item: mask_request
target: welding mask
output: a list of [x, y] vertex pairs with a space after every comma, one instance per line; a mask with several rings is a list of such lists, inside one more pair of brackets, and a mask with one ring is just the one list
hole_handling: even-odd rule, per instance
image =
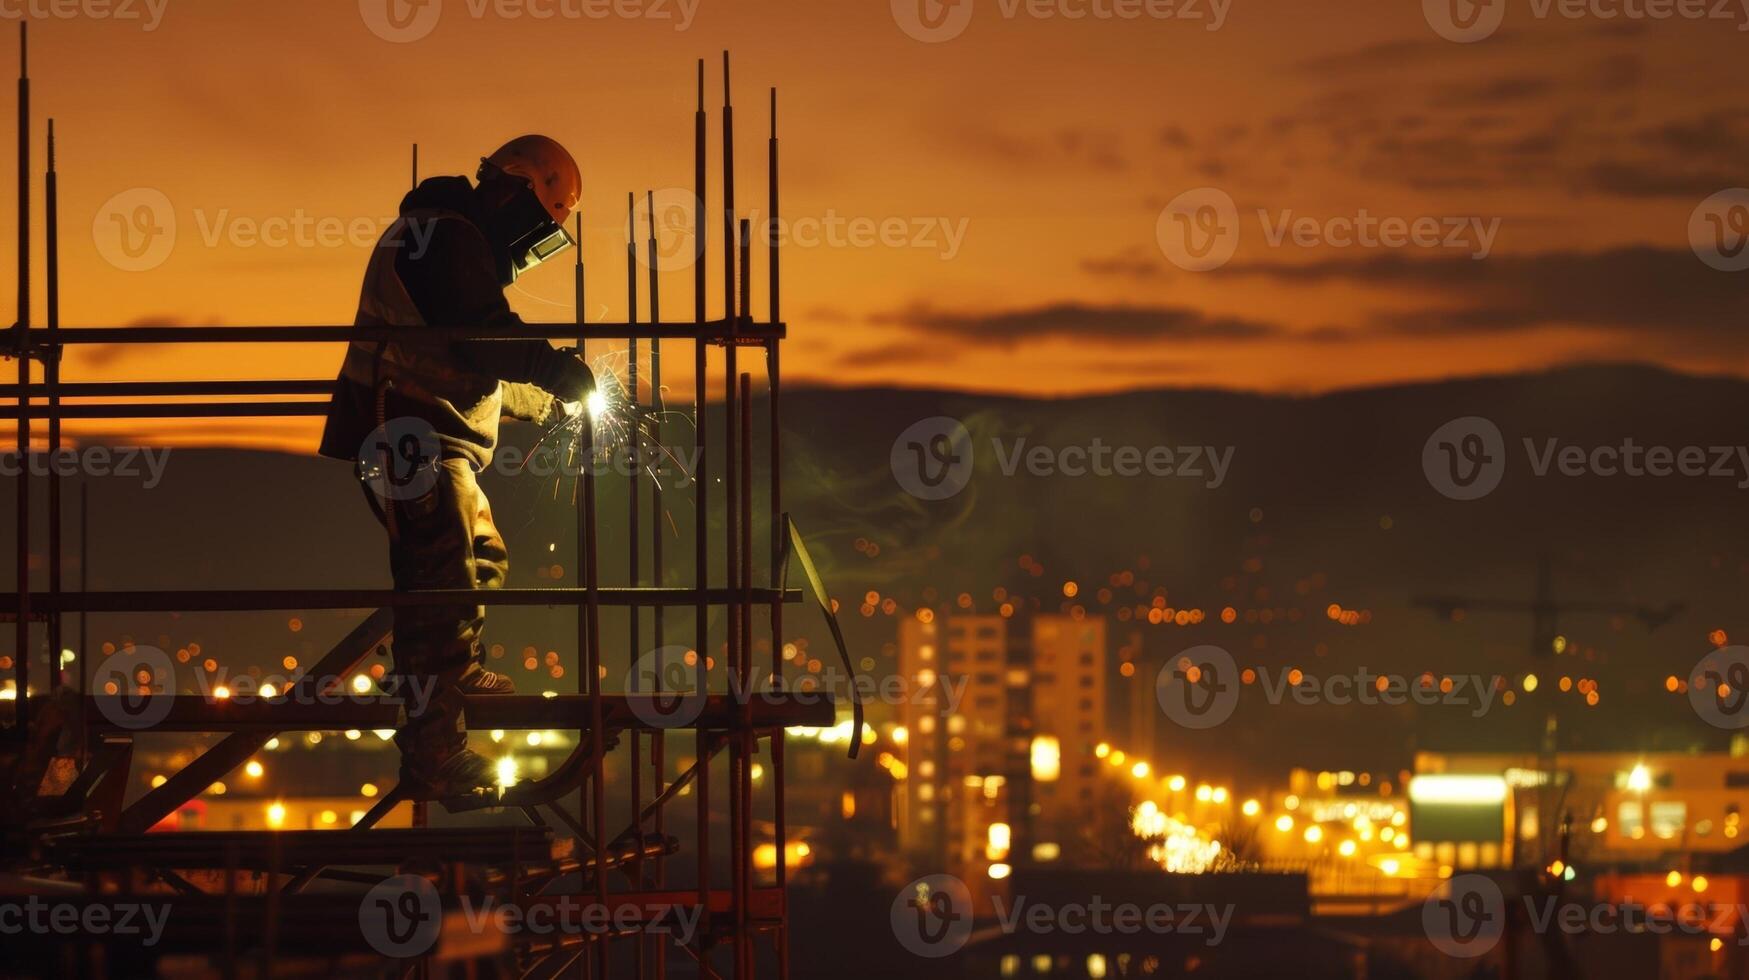
[[480, 183], [497, 180], [506, 182], [513, 187], [508, 200], [496, 209], [485, 219], [487, 233], [498, 253], [500, 281], [505, 285], [513, 283], [517, 277], [576, 243], [563, 226], [555, 221], [526, 178], [506, 173], [487, 160], [482, 160], [479, 176]]

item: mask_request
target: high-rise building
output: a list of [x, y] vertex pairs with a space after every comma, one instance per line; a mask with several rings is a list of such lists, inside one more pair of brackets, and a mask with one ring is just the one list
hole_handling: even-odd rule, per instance
[[1071, 828], [1089, 826], [1098, 795], [1099, 761], [1094, 753], [1098, 744], [1108, 738], [1106, 691], [1106, 626], [1104, 618], [1043, 614], [1031, 617], [1031, 679], [1030, 683], [1033, 756], [1031, 797], [1033, 832], [1040, 842], [1051, 843]]
[[906, 772], [895, 807], [901, 848], [916, 859], [982, 879], [992, 864], [1032, 860], [1035, 845], [1043, 844], [1045, 859], [1053, 861], [1070, 829], [1089, 827], [1101, 774], [1094, 748], [1107, 738], [1105, 621], [1051, 614], [1005, 618], [997, 616], [909, 617], [900, 622], [899, 667], [909, 689], [899, 714], [906, 733]]
[[908, 690], [899, 715], [907, 734], [906, 773], [899, 810], [900, 848], [914, 855], [961, 869], [986, 860], [988, 825], [1007, 819], [1001, 811], [1008, 707], [1006, 692], [1007, 621], [997, 616], [962, 616], [943, 622], [907, 617], [900, 625], [899, 666]]

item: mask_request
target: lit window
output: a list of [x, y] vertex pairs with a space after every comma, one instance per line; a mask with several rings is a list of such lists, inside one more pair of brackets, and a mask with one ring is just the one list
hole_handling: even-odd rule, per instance
[[1616, 821], [1617, 831], [1623, 836], [1632, 838], [1636, 836], [1636, 832], [1644, 833], [1644, 818], [1642, 805], [1638, 801], [1624, 800], [1619, 804]]

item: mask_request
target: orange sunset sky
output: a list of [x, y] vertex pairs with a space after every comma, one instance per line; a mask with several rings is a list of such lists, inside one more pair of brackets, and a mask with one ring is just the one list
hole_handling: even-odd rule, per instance
[[[690, 186], [694, 59], [710, 58], [712, 208], [719, 192], [720, 51], [734, 51], [741, 209], [764, 213], [766, 87], [781, 91], [785, 218], [799, 223], [785, 255], [786, 375], [796, 384], [931, 386], [1051, 397], [1166, 385], [1302, 392], [1609, 359], [1647, 360], [1690, 371], [1749, 371], [1742, 275], [1710, 267], [1690, 244], [1691, 218], [1710, 195], [1749, 183], [1749, 115], [1740, 98], [1749, 14], [1731, 7], [1735, 19], [1642, 19], [1544, 12], [1533, 0], [1507, 0], [1497, 33], [1456, 44], [1430, 26], [1437, 0], [1184, 0], [1171, 16], [1109, 17], [1117, 0], [964, 0], [943, 9], [935, 0], [423, 0], [4, 2], [5, 26], [30, 15], [38, 171], [46, 115], [59, 127], [65, 325], [350, 323], [369, 240], [344, 230], [386, 223], [408, 183], [410, 144], [421, 145], [421, 173], [471, 174], [480, 156], [514, 134], [543, 131], [573, 148], [585, 174], [585, 254], [591, 266], [589, 319], [624, 320], [624, 195]], [[73, 349], [66, 379], [332, 377], [337, 347]], [[1288, 219], [1473, 217], [1496, 228], [1487, 249], [1271, 242], [1271, 228]], [[1161, 244], [1170, 201], [1212, 187], [1235, 202], [1239, 230], [1231, 260], [1207, 272], [1180, 268]], [[126, 431], [164, 439], [310, 447], [317, 427], [303, 420], [174, 424]], [[570, 257], [519, 282], [512, 303], [531, 321], [572, 319]], [[118, 238], [144, 202], [167, 250], [142, 269]], [[253, 236], [278, 222], [323, 222], [342, 233], [268, 245]], [[691, 272], [674, 267], [661, 283], [668, 318], [690, 318]], [[918, 15], [964, 18], [952, 39], [916, 39]], [[712, 217], [711, 311], [720, 316], [720, 221]], [[15, 265], [11, 219], [0, 236], [0, 270]], [[887, 227], [886, 242], [819, 236]], [[765, 310], [763, 253], [755, 261], [754, 309]], [[43, 310], [39, 249], [35, 311]]]

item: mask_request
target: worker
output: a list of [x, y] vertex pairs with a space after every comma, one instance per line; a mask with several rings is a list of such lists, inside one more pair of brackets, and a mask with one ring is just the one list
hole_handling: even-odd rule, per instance
[[[476, 336], [517, 330], [524, 323], [509, 307], [503, 292], [521, 273], [575, 244], [563, 227], [580, 200], [581, 172], [568, 151], [549, 137], [530, 135], [514, 139], [483, 160], [473, 183], [458, 175], [423, 180], [401, 201], [399, 217], [380, 238], [367, 264], [355, 326], [397, 330], [394, 340], [354, 340], [345, 354], [319, 450], [323, 456], [354, 461], [371, 508], [388, 533], [390, 567], [395, 590], [492, 589], [504, 584], [509, 557], [476, 477], [495, 453], [501, 416], [550, 425], [576, 415], [595, 382], [585, 361], [544, 341], [455, 340], [428, 336], [436, 328], [467, 328]], [[468, 749], [462, 698], [515, 692], [511, 680], [484, 667], [484, 607], [476, 604], [397, 606], [394, 611], [393, 674], [383, 687], [402, 696], [405, 718], [395, 738], [402, 753], [401, 788], [417, 801], [477, 798], [491, 793], [495, 775], [489, 761]]]

